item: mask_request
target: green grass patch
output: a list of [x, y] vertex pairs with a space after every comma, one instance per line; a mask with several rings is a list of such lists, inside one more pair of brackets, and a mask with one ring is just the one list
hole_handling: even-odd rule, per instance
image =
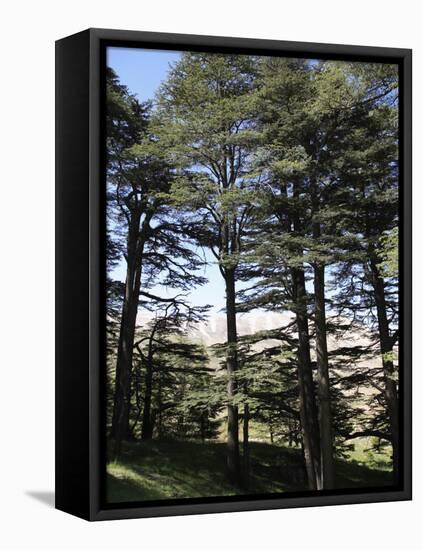
[[[305, 472], [300, 450], [262, 443], [250, 442], [250, 475], [247, 487], [233, 487], [225, 477], [226, 447], [224, 443], [161, 440], [159, 441], [125, 443], [121, 459], [107, 464], [107, 500], [114, 503], [122, 502], [255, 494], [279, 493], [306, 490]], [[360, 465], [355, 461], [337, 460], [336, 464], [337, 484], [338, 488], [371, 487], [391, 484], [391, 472]]]
[[375, 444], [378, 439], [370, 437], [366, 437], [364, 438], [359, 438], [354, 440], [353, 445], [353, 449], [347, 453], [350, 460], [362, 466], [366, 466], [373, 469], [387, 471], [391, 471], [392, 465], [392, 450], [391, 445], [387, 444], [375, 451]]

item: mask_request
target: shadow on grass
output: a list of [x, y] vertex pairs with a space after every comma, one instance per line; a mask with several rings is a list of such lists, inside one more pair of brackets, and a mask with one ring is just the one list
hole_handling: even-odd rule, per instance
[[336, 487], [341, 489], [348, 488], [370, 487], [385, 486], [393, 484], [393, 476], [392, 472], [381, 469], [377, 469], [371, 468], [353, 461], [338, 460], [336, 464]]
[[[122, 456], [119, 460], [108, 464], [107, 469], [107, 500], [114, 503], [134, 501], [256, 494], [274, 494], [295, 491], [307, 490], [306, 477], [301, 451], [296, 448], [287, 448], [269, 444], [254, 442], [250, 442], [250, 474], [247, 488], [237, 488], [230, 484], [225, 475], [226, 447], [224, 443], [165, 440], [146, 442], [132, 442], [124, 445]], [[391, 473], [380, 470], [375, 470], [352, 461], [337, 460], [336, 464], [337, 476], [337, 488], [375, 487], [391, 484]]]

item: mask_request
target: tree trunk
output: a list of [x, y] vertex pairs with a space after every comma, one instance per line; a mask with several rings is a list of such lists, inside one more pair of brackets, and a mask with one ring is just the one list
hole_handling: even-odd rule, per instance
[[201, 440], [204, 444], [206, 437], [206, 420], [205, 415], [206, 415], [205, 411], [202, 411], [200, 415], [200, 434]]
[[134, 339], [138, 306], [142, 269], [142, 258], [144, 246], [144, 240], [140, 232], [140, 212], [135, 212], [132, 217], [128, 231], [127, 262], [127, 269], [119, 337], [116, 370], [115, 389], [111, 435], [115, 440], [114, 456], [120, 456], [122, 441], [130, 438], [129, 418], [131, 395], [131, 380]]
[[[314, 273], [315, 319], [317, 371], [318, 371], [317, 380], [319, 407], [320, 454], [320, 489], [332, 489], [334, 485], [333, 435], [332, 416], [331, 409], [328, 352], [327, 345], [325, 299], [325, 267], [323, 263], [316, 262], [313, 267]], [[313, 239], [317, 245], [321, 236], [321, 225], [318, 219], [319, 203], [317, 181], [313, 178], [311, 184], [312, 203], [314, 219], [312, 226]]]
[[299, 388], [300, 416], [302, 429], [304, 453], [309, 489], [315, 490], [320, 488], [320, 465], [319, 434], [317, 412], [311, 362], [309, 339], [309, 332], [306, 302], [307, 304], [304, 269], [299, 268], [292, 269], [298, 336], [298, 376]]
[[246, 486], [248, 485], [250, 465], [249, 439], [249, 407], [248, 403], [244, 403], [243, 420], [243, 456], [244, 478], [244, 482]]
[[151, 413], [151, 434], [153, 434], [156, 424], [158, 413], [158, 411], [154, 408]]
[[237, 391], [235, 376], [237, 368], [237, 337], [236, 320], [235, 297], [235, 275], [233, 269], [226, 269], [225, 274], [226, 296], [227, 336], [227, 349], [226, 364], [228, 379], [227, 389], [229, 402], [228, 407], [227, 455], [227, 466], [228, 476], [231, 481], [237, 485], [240, 481], [239, 430], [238, 411], [238, 407], [230, 402], [235, 396]]
[[150, 343], [150, 348], [147, 359], [146, 364], [145, 390], [144, 399], [144, 404], [142, 426], [142, 440], [147, 440], [152, 439], [153, 432], [153, 428], [151, 414], [152, 389], [153, 387], [153, 362], [151, 342]]
[[[329, 368], [327, 343], [325, 297], [325, 267], [323, 263], [316, 262], [313, 266], [314, 274], [315, 316], [316, 349], [317, 367], [317, 380], [319, 407], [319, 421], [321, 461], [320, 468], [320, 489], [332, 489], [334, 485], [333, 432], [330, 393]], [[312, 237], [318, 245], [321, 235], [321, 224], [318, 219], [319, 207], [318, 187], [316, 179], [312, 178], [311, 184], [312, 206], [314, 219], [312, 225]]]
[[321, 455], [321, 480], [320, 484], [322, 489], [332, 489], [334, 485], [333, 435], [332, 416], [331, 410], [330, 395], [329, 367], [326, 328], [325, 295], [325, 266], [320, 264], [314, 266], [315, 319], [316, 339], [316, 350], [318, 373], [319, 420]]
[[[163, 414], [162, 391], [162, 373], [159, 373], [158, 378], [158, 388], [157, 397], [158, 413], [157, 428], [156, 430], [158, 439], [161, 439], [163, 432]], [[151, 430], [151, 434], [153, 434], [153, 430]]]
[[390, 333], [385, 295], [385, 289], [383, 277], [381, 275], [378, 267], [376, 258], [372, 257], [370, 263], [377, 312], [380, 343], [382, 358], [384, 385], [384, 396], [388, 415], [390, 423], [391, 439], [393, 454], [393, 469], [396, 482], [399, 474], [400, 435], [399, 430], [399, 413], [398, 396], [393, 361], [391, 355], [394, 345]]
[[288, 442], [288, 446], [291, 447], [293, 446], [293, 435], [290, 422], [289, 423], [289, 427]]

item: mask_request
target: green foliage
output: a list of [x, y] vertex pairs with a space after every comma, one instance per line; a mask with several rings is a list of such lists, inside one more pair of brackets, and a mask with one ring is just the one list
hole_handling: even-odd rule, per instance
[[195, 230], [192, 235], [198, 243], [211, 249], [218, 261], [222, 272], [235, 269], [238, 265], [243, 233], [256, 196], [253, 188], [256, 183], [251, 160], [251, 155], [258, 136], [254, 127], [255, 99], [253, 93], [254, 59], [244, 56], [210, 55], [186, 53], [172, 69], [158, 96], [158, 106], [155, 119], [160, 145], [176, 168], [176, 174], [170, 190], [166, 198], [170, 203], [184, 211]]
[[[398, 153], [397, 66], [248, 56], [185, 53], [170, 70], [157, 95], [155, 108], [138, 102], [111, 71], [108, 76], [108, 169], [107, 186], [111, 227], [107, 253], [109, 268], [134, 255], [128, 243], [132, 219], [143, 220], [144, 249], [135, 262], [143, 268], [139, 307], [152, 314], [136, 328], [130, 408], [132, 437], [142, 438], [141, 419], [145, 411], [147, 380], [151, 376], [151, 417], [153, 442], [127, 444], [121, 462], [108, 464], [111, 500], [130, 500], [238, 494], [238, 490], [225, 480], [223, 446], [217, 443], [225, 428], [227, 404], [237, 407], [242, 422], [249, 408], [251, 460], [249, 492], [280, 492], [305, 488], [302, 454], [299, 450], [304, 441], [300, 410], [299, 375], [303, 366], [303, 338], [309, 340], [311, 387], [318, 394], [318, 364], [315, 346], [317, 330], [322, 330], [330, 343], [327, 358], [338, 488], [389, 484], [391, 426], [385, 389], [386, 380], [397, 382], [398, 224]], [[189, 290], [207, 281], [198, 271], [207, 263], [197, 254], [198, 247], [211, 251], [226, 282], [233, 278], [236, 303], [231, 314], [259, 310], [288, 313], [289, 322], [278, 329], [240, 336], [207, 349], [192, 338], [189, 328], [206, 317], [207, 308], [193, 308], [189, 303]], [[116, 383], [114, 368], [124, 284], [109, 281], [108, 395]], [[317, 295], [311, 286], [319, 267], [326, 278], [322, 300], [328, 316], [322, 322], [317, 320]], [[160, 299], [147, 292], [158, 283], [178, 291], [171, 299]], [[237, 369], [227, 375], [227, 361], [235, 356]], [[234, 381], [237, 391], [227, 393], [228, 381]], [[385, 316], [383, 335], [379, 316]], [[300, 274], [305, 288], [299, 291]]]
[[383, 274], [387, 277], [397, 278], [399, 270], [398, 251], [399, 251], [398, 228], [394, 227], [389, 233], [382, 236], [380, 240], [381, 248], [381, 252], [380, 254], [382, 261], [380, 265]]

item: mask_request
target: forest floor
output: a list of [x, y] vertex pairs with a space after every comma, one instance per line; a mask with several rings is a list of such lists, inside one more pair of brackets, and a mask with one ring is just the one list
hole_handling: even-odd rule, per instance
[[[247, 489], [235, 489], [225, 478], [225, 457], [226, 447], [224, 443], [220, 443], [165, 440], [155, 440], [150, 442], [135, 442], [125, 444], [121, 459], [107, 464], [107, 501], [115, 503], [119, 502], [252, 494], [279, 493], [306, 490], [302, 457], [299, 449], [256, 442], [250, 442], [250, 476]], [[336, 488], [378, 487], [392, 484], [391, 473], [383, 468], [382, 464], [369, 467], [356, 460], [345, 460], [337, 459], [336, 464]]]

